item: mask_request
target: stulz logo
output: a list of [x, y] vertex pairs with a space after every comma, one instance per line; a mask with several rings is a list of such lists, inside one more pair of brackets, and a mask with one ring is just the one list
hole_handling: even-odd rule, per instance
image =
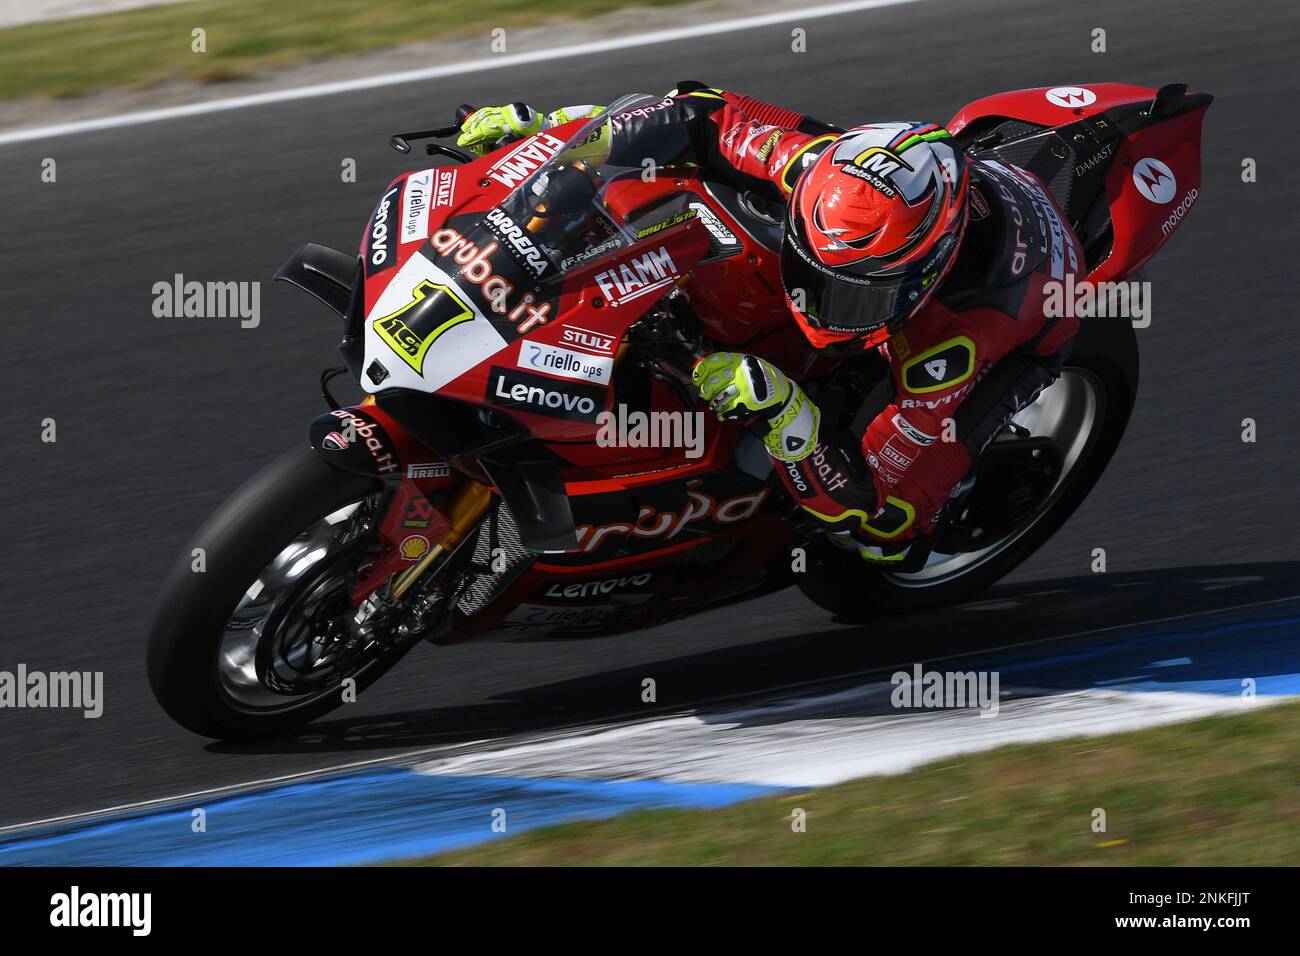
[[583, 525], [577, 528], [578, 550], [587, 554], [597, 550], [608, 536], [638, 539], [670, 539], [694, 522], [709, 521], [721, 525], [732, 525], [751, 519], [760, 509], [768, 494], [767, 489], [718, 502], [713, 496], [692, 488], [688, 493], [688, 503], [679, 511], [657, 511], [653, 506], [641, 506], [636, 523], [617, 522], [604, 525]]
[[484, 221], [504, 242], [518, 254], [522, 265], [535, 277], [540, 278], [549, 266], [549, 262], [527, 233], [500, 208], [494, 208], [487, 213]]
[[563, 328], [562, 339], [565, 345], [584, 351], [590, 352], [597, 355], [610, 356], [614, 355], [615, 338], [611, 335], [574, 326], [567, 326]]
[[596, 275], [595, 280], [611, 306], [616, 306], [671, 286], [678, 275], [678, 271], [666, 247], [662, 246], [657, 250], [649, 252], [617, 264], [610, 269]]
[[597, 357], [557, 347], [526, 341], [521, 346], [519, 366], [529, 368], [570, 379], [590, 381], [605, 385], [609, 384], [614, 359], [607, 357]]
[[543, 132], [517, 146], [489, 168], [488, 175], [499, 183], [511, 188], [516, 186], [558, 152], [565, 145], [562, 140]]
[[376, 269], [386, 266], [390, 257], [388, 221], [393, 199], [397, 195], [398, 189], [393, 187], [381, 200], [373, 220], [370, 233], [370, 249], [369, 264]]
[[1181, 220], [1199, 196], [1199, 190], [1194, 186], [1186, 195], [1180, 204], [1174, 208], [1170, 216], [1162, 225], [1162, 235], [1167, 236], [1180, 224]]
[[543, 416], [595, 423], [599, 411], [603, 408], [605, 391], [602, 387], [562, 383], [552, 379], [522, 371], [517, 371], [493, 366], [489, 376], [486, 399], [489, 404], [515, 408]]
[[1166, 204], [1172, 200], [1177, 190], [1176, 179], [1170, 167], [1160, 160], [1148, 157], [1140, 160], [1133, 166], [1132, 179], [1139, 192], [1149, 201], [1158, 204]]
[[544, 596], [554, 598], [596, 597], [627, 589], [645, 587], [653, 578], [653, 572], [644, 572], [635, 575], [564, 585], [553, 583], [546, 588]]

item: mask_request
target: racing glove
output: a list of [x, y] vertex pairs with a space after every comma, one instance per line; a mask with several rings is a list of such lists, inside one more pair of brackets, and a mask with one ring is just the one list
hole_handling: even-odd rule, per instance
[[590, 105], [565, 107], [544, 115], [524, 103], [515, 103], [506, 106], [480, 108], [466, 117], [462, 123], [457, 145], [469, 149], [478, 155], [483, 156], [494, 150], [505, 138], [516, 139], [534, 135], [539, 132], [574, 120], [599, 115], [604, 107]]
[[741, 419], [754, 416], [767, 427], [763, 440], [770, 455], [780, 461], [795, 462], [806, 458], [816, 447], [821, 413], [800, 387], [772, 364], [755, 356], [738, 353], [720, 352], [709, 355], [697, 362], [692, 372], [692, 380], [702, 398], [721, 419]]

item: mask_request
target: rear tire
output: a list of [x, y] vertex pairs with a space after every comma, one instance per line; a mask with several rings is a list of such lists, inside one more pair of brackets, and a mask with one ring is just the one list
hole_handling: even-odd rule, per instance
[[808, 570], [797, 581], [800, 590], [815, 603], [845, 620], [864, 621], [883, 613], [896, 613], [963, 602], [979, 595], [1026, 560], [1062, 526], [1097, 483], [1123, 437], [1136, 395], [1138, 372], [1136, 335], [1130, 323], [1095, 319], [1084, 327], [1064, 374], [1073, 369], [1097, 381], [1104, 406], [1078, 464], [1063, 479], [1048, 507], [1006, 547], [949, 579], [926, 583], [913, 576], [889, 573], [868, 564], [855, 554], [820, 540], [810, 552]]
[[[297, 699], [286, 695], [282, 707], [272, 698], [271, 706], [259, 709], [243, 705], [222, 684], [219, 660], [232, 615], [259, 576], [295, 537], [333, 513], [380, 490], [377, 479], [334, 469], [306, 445], [285, 454], [256, 474], [218, 508], [175, 562], [163, 586], [147, 649], [147, 669], [152, 691], [167, 714], [192, 732], [214, 738], [242, 738], [268, 736], [289, 731], [339, 706], [343, 699], [338, 686]], [[358, 692], [390, 668], [409, 648], [405, 645], [375, 653], [352, 675]], [[207, 568], [200, 574], [192, 569], [194, 548], [203, 548]], [[320, 566], [328, 565], [333, 555], [319, 561]], [[303, 577], [316, 573], [312, 564]]]

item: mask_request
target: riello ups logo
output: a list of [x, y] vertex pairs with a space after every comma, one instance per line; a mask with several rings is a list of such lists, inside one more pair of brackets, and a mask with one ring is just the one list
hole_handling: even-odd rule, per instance
[[474, 317], [472, 310], [448, 285], [423, 279], [412, 291], [412, 301], [390, 314], [374, 320], [373, 327], [376, 334], [404, 361], [418, 374], [423, 375], [423, 366], [428, 350], [439, 337], [463, 322], [472, 321]]

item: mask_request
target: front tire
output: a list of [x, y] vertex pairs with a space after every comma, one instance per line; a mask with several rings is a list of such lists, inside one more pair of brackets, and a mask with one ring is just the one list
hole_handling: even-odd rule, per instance
[[175, 562], [163, 586], [147, 649], [147, 669], [153, 693], [167, 714], [192, 732], [216, 739], [261, 737], [287, 732], [339, 706], [343, 679], [354, 679], [358, 693], [387, 670], [410, 648], [406, 643], [372, 647], [362, 656], [345, 656], [335, 625], [321, 622], [348, 612], [346, 584], [365, 541], [340, 515], [357, 514], [382, 490], [378, 479], [335, 469], [304, 445], [285, 454], [258, 473], [217, 509]]

